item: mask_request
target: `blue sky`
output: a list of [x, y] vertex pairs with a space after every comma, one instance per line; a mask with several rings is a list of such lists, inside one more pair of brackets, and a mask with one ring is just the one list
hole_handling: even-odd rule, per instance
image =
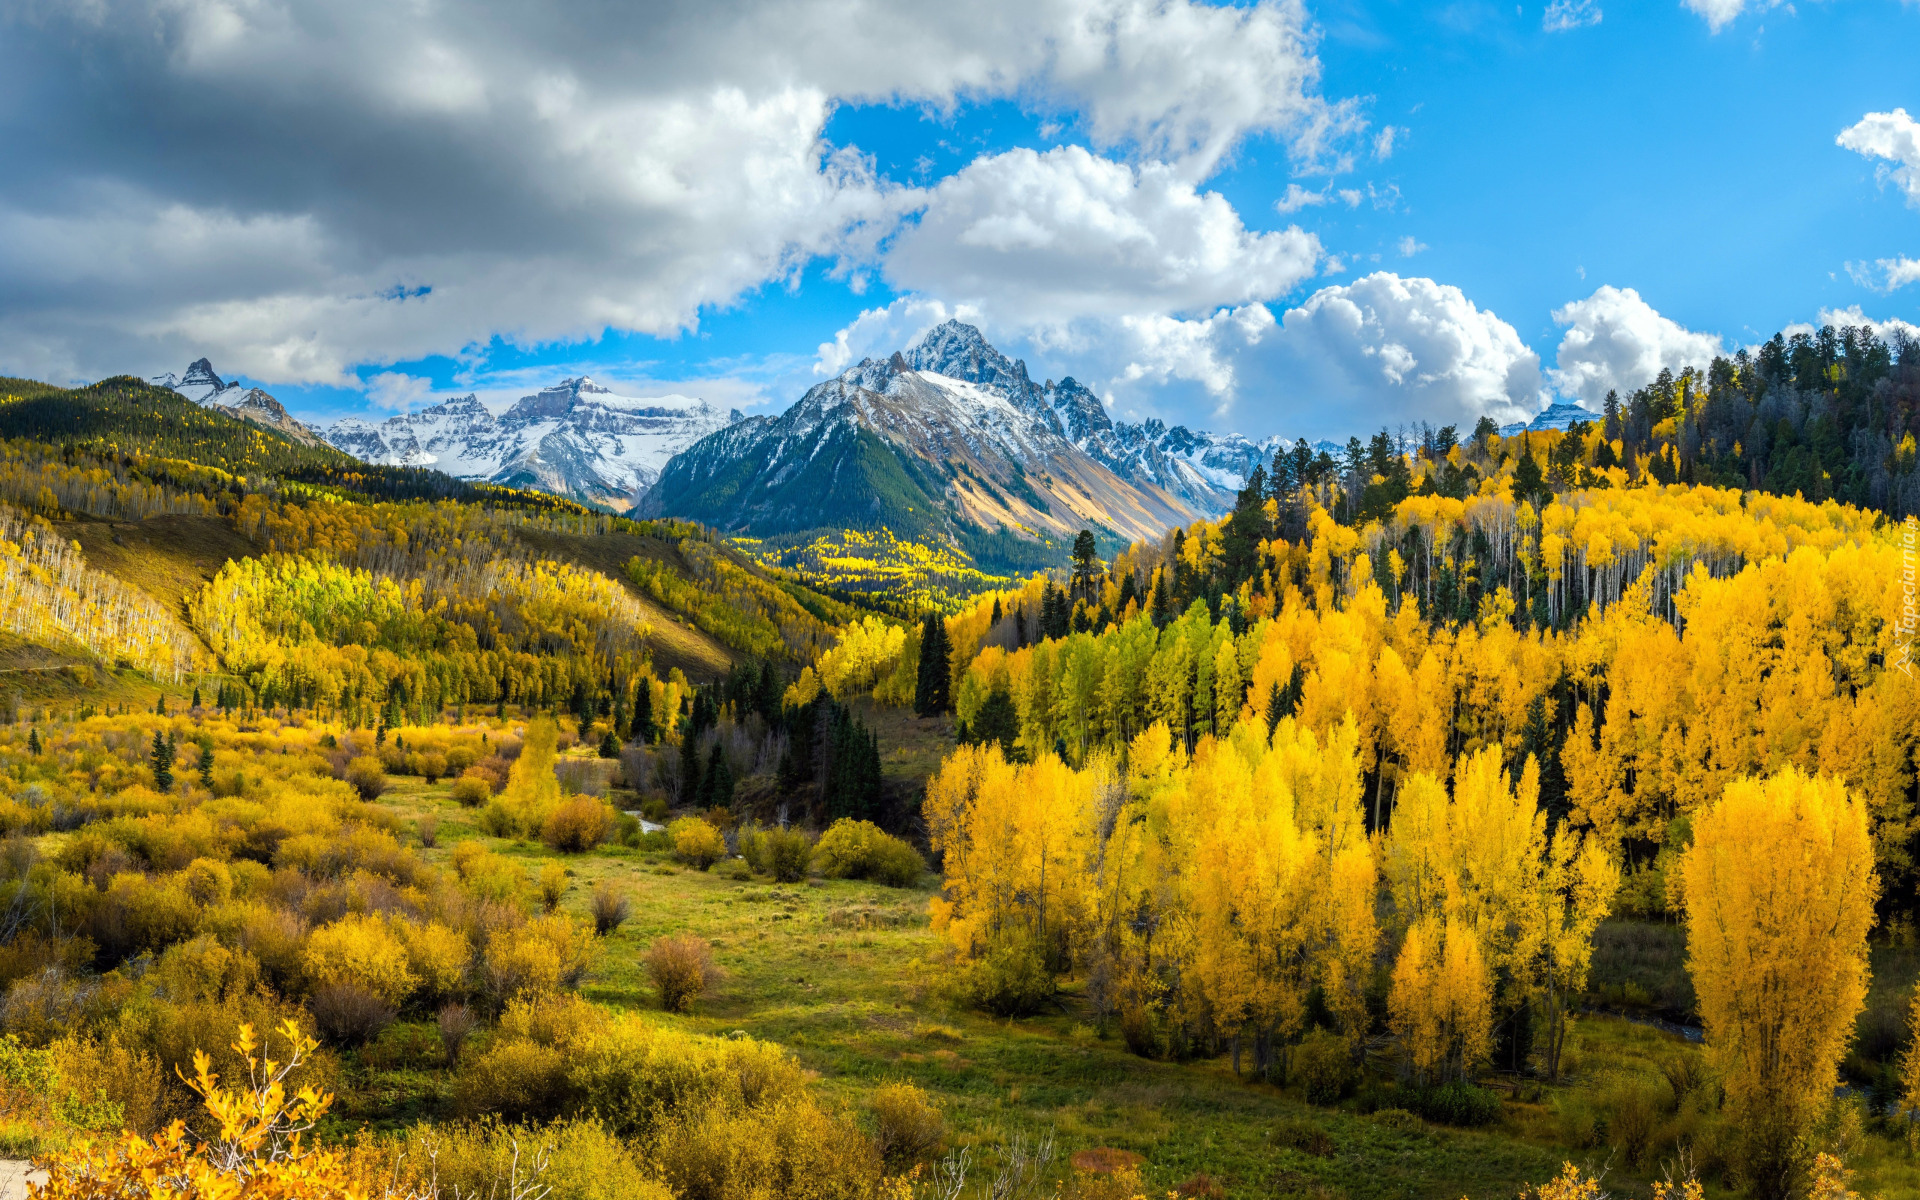
[[393, 30], [375, 5], [287, 6], [271, 21], [205, 1], [170, 7], [125, 0], [104, 23], [32, 27], [0, 49], [9, 95], [0, 141], [48, 168], [1, 191], [0, 372], [68, 380], [179, 369], [201, 354], [311, 418], [384, 414], [474, 389], [495, 405], [569, 373], [774, 412], [853, 357], [890, 351], [941, 316], [965, 315], [1040, 376], [1074, 375], [1108, 399], [1114, 413], [1245, 432], [1334, 435], [1405, 421], [1511, 417], [1557, 394], [1586, 400], [1831, 312], [1920, 323], [1920, 129], [1896, 110], [1919, 111], [1920, 4], [1890, 0], [1506, 4], [1262, 3], [1221, 13], [1193, 0], [1078, 0], [979, 6], [970, 19], [895, 4], [846, 25], [846, 5], [710, 6], [607, 29], [596, 11], [534, 30], [514, 28], [510, 6], [451, 5], [448, 26]]

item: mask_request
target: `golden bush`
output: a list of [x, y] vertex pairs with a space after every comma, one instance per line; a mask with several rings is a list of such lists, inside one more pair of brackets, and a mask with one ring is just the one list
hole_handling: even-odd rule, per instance
[[350, 915], [310, 933], [302, 960], [308, 977], [315, 989], [344, 984], [355, 985], [395, 1006], [402, 1005], [420, 983], [413, 971], [407, 946], [386, 919], [378, 916]]
[[581, 853], [592, 849], [605, 841], [612, 827], [612, 813], [606, 804], [597, 798], [585, 795], [578, 795], [562, 802], [549, 813], [542, 828], [542, 840], [551, 848], [566, 853]]
[[719, 980], [720, 972], [713, 958], [711, 946], [706, 940], [692, 935], [682, 934], [656, 939], [645, 955], [646, 966], [658, 992], [663, 1010], [670, 1012], [685, 1012]]
[[694, 817], [684, 817], [672, 822], [667, 831], [676, 858], [704, 871], [726, 856], [726, 842], [720, 831], [707, 821]]

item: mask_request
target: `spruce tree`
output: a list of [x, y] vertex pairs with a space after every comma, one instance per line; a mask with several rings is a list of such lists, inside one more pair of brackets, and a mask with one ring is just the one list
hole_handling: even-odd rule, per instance
[[680, 756], [682, 773], [681, 786], [681, 802], [691, 806], [697, 803], [701, 794], [701, 765], [697, 749], [697, 737], [690, 723], [683, 731]]
[[655, 739], [655, 729], [650, 680], [642, 676], [636, 690], [634, 711], [631, 727], [630, 736], [644, 744], [652, 744]]
[[937, 614], [928, 614], [923, 625], [915, 699], [915, 712], [924, 717], [946, 712], [950, 706], [951, 672], [951, 648], [943, 619]]
[[203, 739], [199, 745], [198, 771], [203, 785], [211, 790], [213, 784], [212, 775], [214, 764], [214, 748], [210, 739]]
[[620, 742], [614, 731], [610, 727], [601, 740], [598, 750], [598, 756], [603, 759], [615, 759], [619, 757], [620, 749]]
[[173, 747], [169, 739], [156, 730], [149, 755], [157, 789], [163, 792], [170, 790], [173, 785]]
[[42, 751], [42, 745], [38, 733], [37, 728], [30, 729], [28, 741], [28, 750], [31, 755], [38, 756]]
[[735, 784], [729, 763], [720, 744], [716, 741], [708, 762], [703, 789], [705, 794], [704, 807], [729, 807], [734, 799]]

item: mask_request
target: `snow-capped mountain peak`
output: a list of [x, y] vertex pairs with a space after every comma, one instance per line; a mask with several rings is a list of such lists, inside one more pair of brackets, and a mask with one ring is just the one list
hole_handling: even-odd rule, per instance
[[191, 363], [184, 375], [175, 377], [171, 372], [149, 379], [153, 385], [172, 390], [194, 402], [264, 427], [304, 445], [319, 445], [321, 440], [317, 431], [292, 417], [278, 400], [260, 388], [222, 380], [208, 359], [203, 357]]
[[452, 399], [375, 424], [357, 418], [338, 421], [324, 433], [328, 443], [369, 462], [434, 468], [458, 477], [536, 488], [580, 499], [625, 506], [654, 482], [668, 458], [696, 440], [741, 419], [737, 409], [723, 414], [701, 399], [678, 395], [631, 396], [581, 375], [521, 397], [497, 417], [474, 395]]

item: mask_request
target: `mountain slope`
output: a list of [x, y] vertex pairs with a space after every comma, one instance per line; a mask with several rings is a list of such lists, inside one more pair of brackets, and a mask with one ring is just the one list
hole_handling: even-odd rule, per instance
[[677, 451], [739, 419], [738, 412], [722, 413], [703, 401], [683, 396], [637, 397], [621, 394], [581, 376], [522, 398], [497, 418], [473, 395], [374, 423], [352, 418], [337, 422], [323, 433], [327, 442], [367, 462], [403, 466], [429, 466], [459, 478], [541, 490], [623, 508], [657, 479], [661, 468]]
[[[1035, 547], [1062, 543], [1087, 526], [1127, 540], [1149, 537], [1220, 508], [1220, 490], [1198, 474], [1167, 466], [1170, 489], [1151, 476], [1126, 479], [1073, 441], [1053, 397], [1065, 396], [1069, 414], [1081, 396], [1070, 389], [1034, 385], [1022, 364], [995, 351], [972, 327], [949, 321], [913, 348], [882, 361], [870, 359], [815, 387], [779, 418], [755, 417], [710, 435], [673, 458], [641, 503], [642, 512], [695, 519], [728, 530], [769, 538], [827, 528], [886, 529], [901, 538], [955, 545], [972, 553], [988, 546], [1002, 530]], [[1102, 435], [1113, 428], [1082, 415], [1083, 426]], [[1006, 558], [1005, 543], [988, 553]]]
[[175, 377], [171, 372], [148, 380], [152, 385], [174, 391], [197, 403], [236, 418], [260, 425], [302, 445], [315, 446], [323, 443], [318, 431], [291, 416], [278, 400], [261, 389], [222, 381], [206, 358], [201, 358], [190, 365], [184, 376]]

